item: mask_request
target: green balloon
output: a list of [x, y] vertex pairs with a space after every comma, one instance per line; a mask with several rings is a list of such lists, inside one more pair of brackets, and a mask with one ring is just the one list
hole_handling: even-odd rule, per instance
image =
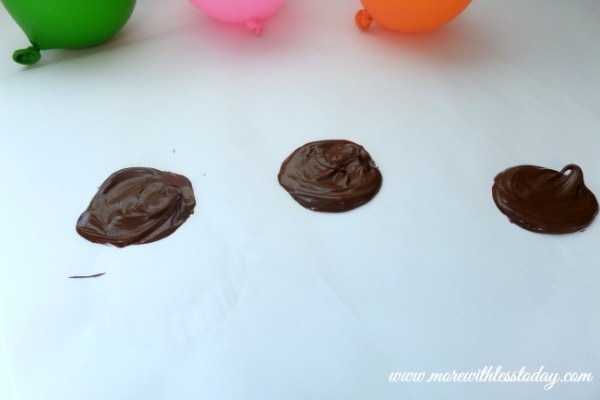
[[19, 63], [27, 65], [36, 63], [41, 57], [40, 50], [64, 48], [85, 48], [101, 44], [115, 35], [126, 23], [129, 19], [135, 6], [136, 0], [0, 0], [13, 18], [26, 34], [32, 46], [26, 49], [18, 50], [13, 54], [13, 60]]

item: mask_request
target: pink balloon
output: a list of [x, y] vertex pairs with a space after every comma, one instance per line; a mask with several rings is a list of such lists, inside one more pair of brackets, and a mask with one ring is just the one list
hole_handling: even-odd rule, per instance
[[252, 30], [255, 35], [259, 35], [262, 30], [261, 20], [269, 17], [275, 13], [282, 5], [285, 0], [189, 0], [192, 4], [213, 18], [226, 22], [239, 24], [244, 23]]

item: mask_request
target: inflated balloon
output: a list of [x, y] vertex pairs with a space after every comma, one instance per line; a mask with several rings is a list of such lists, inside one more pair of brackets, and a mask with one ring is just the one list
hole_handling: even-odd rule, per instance
[[283, 4], [284, 0], [189, 0], [192, 4], [213, 18], [229, 23], [240, 24], [244, 23], [255, 35], [259, 35], [262, 31], [262, 25], [261, 20], [265, 19], [273, 15]]
[[83, 48], [98, 45], [114, 36], [126, 23], [129, 19], [135, 6], [136, 0], [1, 0], [9, 13], [25, 33], [32, 44], [29, 48], [15, 51], [13, 55], [13, 60], [19, 63], [27, 65], [34, 64], [40, 60], [41, 56], [40, 50], [64, 48]]
[[419, 33], [431, 31], [449, 22], [463, 12], [471, 2], [471, 0], [360, 0], [365, 8], [356, 14], [355, 21], [358, 28], [364, 31], [369, 29], [373, 20], [385, 27], [395, 31], [407, 33]]

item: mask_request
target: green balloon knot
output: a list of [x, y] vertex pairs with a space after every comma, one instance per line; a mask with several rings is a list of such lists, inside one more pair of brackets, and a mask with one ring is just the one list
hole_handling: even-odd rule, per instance
[[16, 50], [13, 54], [13, 60], [17, 63], [24, 65], [32, 65], [36, 63], [41, 59], [41, 55], [40, 48], [34, 45], [29, 47], [25, 49]]

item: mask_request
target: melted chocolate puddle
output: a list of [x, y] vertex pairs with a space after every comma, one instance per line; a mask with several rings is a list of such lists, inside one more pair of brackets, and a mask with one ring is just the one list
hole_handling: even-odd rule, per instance
[[190, 182], [185, 176], [149, 168], [136, 167], [123, 169], [114, 173], [102, 184], [86, 210], [78, 219], [76, 229], [81, 236], [92, 242], [123, 247], [134, 244], [143, 244], [153, 242], [168, 236], [181, 226], [193, 212], [195, 205], [194, 191]]
[[304, 207], [313, 211], [336, 212], [344, 212], [360, 206], [371, 200], [378, 192], [382, 183], [382, 176], [375, 163], [369, 154], [361, 145], [345, 140], [325, 140], [308, 143], [295, 150], [282, 164], [278, 177], [279, 182], [292, 197], [296, 201]]
[[568, 164], [560, 172], [537, 166], [525, 165], [509, 168], [496, 176], [492, 190], [494, 200], [499, 210], [508, 217], [510, 221], [525, 229], [535, 232], [560, 234], [580, 231], [591, 224], [598, 212], [598, 203], [595, 196], [584, 184], [583, 173], [580, 167], [574, 164]]

